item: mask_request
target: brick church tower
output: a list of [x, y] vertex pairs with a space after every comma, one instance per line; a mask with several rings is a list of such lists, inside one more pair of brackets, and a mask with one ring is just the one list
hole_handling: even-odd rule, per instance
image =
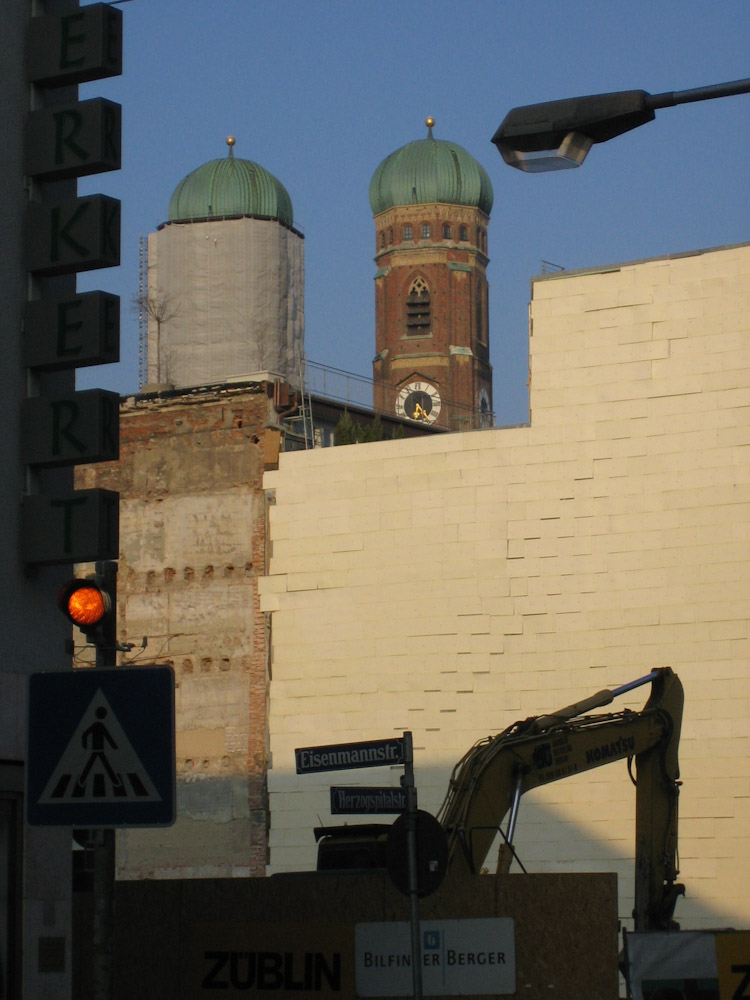
[[483, 167], [460, 145], [433, 138], [434, 119], [427, 118], [428, 138], [411, 142], [389, 155], [378, 167], [371, 181], [369, 195], [376, 228], [376, 354], [373, 364], [375, 410], [454, 430], [467, 430], [492, 425], [492, 381], [488, 337], [487, 229], [493, 198], [491, 182]]

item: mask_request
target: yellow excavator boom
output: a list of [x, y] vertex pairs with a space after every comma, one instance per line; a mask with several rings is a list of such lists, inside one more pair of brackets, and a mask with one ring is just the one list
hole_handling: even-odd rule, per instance
[[[636, 788], [635, 875], [635, 930], [670, 929], [677, 896], [685, 889], [677, 884], [677, 807], [679, 787], [678, 749], [683, 705], [683, 688], [676, 674], [667, 666], [613, 691], [605, 690], [557, 712], [517, 722], [500, 734], [479, 741], [454, 768], [446, 798], [438, 815], [449, 842], [449, 871], [469, 873], [481, 872], [488, 853], [505, 818], [510, 813], [507, 832], [499, 853], [497, 872], [508, 872], [513, 858], [512, 838], [521, 795], [533, 788], [620, 760], [635, 760]], [[642, 710], [587, 716], [590, 710], [610, 704], [615, 697], [650, 681], [651, 695]]]

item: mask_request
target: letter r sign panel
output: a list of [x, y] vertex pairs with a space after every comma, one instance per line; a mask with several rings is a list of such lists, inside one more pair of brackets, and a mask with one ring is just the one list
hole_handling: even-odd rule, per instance
[[99, 98], [68, 105], [41, 109], [30, 113], [26, 130], [25, 171], [28, 175], [40, 178], [56, 179], [84, 176], [104, 171], [121, 169], [121, 109], [118, 104]]
[[174, 673], [168, 666], [150, 667], [124, 667], [108, 670], [96, 669], [34, 674], [30, 677], [27, 764], [27, 819], [29, 824], [86, 827], [156, 827], [172, 825], [175, 818], [175, 766]]
[[24, 400], [21, 409], [21, 452], [23, 461], [28, 465], [61, 466], [103, 461], [116, 461], [119, 456], [119, 394], [105, 390], [93, 389], [76, 392], [62, 397], [37, 396]]

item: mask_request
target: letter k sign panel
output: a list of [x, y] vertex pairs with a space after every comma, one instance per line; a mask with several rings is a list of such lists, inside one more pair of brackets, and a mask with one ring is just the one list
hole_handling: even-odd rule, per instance
[[55, 673], [37, 673], [30, 677], [27, 770], [27, 818], [30, 825], [53, 825], [87, 827], [171, 826], [175, 817], [174, 674], [170, 667], [122, 668], [109, 670], [94, 669]]

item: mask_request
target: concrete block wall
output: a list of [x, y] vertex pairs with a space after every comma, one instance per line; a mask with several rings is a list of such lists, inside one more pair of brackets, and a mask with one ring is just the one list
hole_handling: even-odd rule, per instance
[[[263, 609], [272, 616], [270, 872], [315, 867], [314, 826], [331, 821], [327, 788], [332, 784], [398, 784], [401, 768], [300, 776], [293, 773], [295, 747], [381, 738], [413, 731], [420, 807], [437, 811], [452, 767], [477, 739], [498, 732], [515, 720], [546, 712], [669, 664], [680, 676], [687, 692], [681, 749], [680, 865], [689, 892], [676, 914], [685, 927], [750, 926], [750, 679], [747, 613], [750, 585], [750, 244], [535, 280], [531, 308], [531, 426], [287, 454], [263, 482], [274, 498], [270, 519], [271, 571], [260, 583]], [[622, 919], [632, 911], [634, 794], [623, 762], [531, 792], [522, 806], [516, 844], [530, 871], [617, 871]], [[643, 706], [648, 690], [642, 687], [617, 703], [617, 708]]]

